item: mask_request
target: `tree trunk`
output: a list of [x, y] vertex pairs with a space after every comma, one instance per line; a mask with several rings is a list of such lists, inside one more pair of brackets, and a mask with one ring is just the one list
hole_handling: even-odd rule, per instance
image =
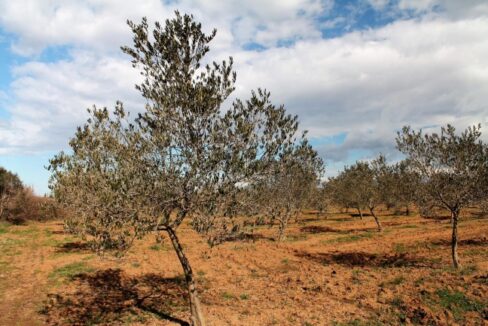
[[406, 206], [406, 211], [405, 215], [408, 216], [410, 215], [409, 205], [407, 203]]
[[374, 211], [375, 210], [370, 208], [370, 211], [373, 216], [377, 226], [378, 230], [378, 232], [382, 232], [383, 229], [382, 228], [381, 222], [379, 220]]
[[188, 260], [183, 251], [183, 249], [174, 230], [171, 228], [167, 228], [166, 230], [171, 240], [173, 246], [176, 252], [182, 266], [184, 272], [188, 290], [190, 302], [191, 318], [191, 326], [204, 326], [206, 325], [203, 314], [201, 308], [200, 302], [196, 288], [193, 273], [191, 267]]
[[458, 226], [459, 210], [453, 210], [455, 211], [451, 211], [452, 231], [452, 236], [451, 245], [453, 264], [456, 269], [460, 269], [460, 264], [458, 255], [457, 251], [458, 241]]
[[361, 209], [358, 207], [357, 209], [359, 213], [361, 221], [363, 219], [363, 215]]
[[279, 219], [279, 220], [278, 234], [277, 241], [281, 242], [282, 241], [285, 239], [285, 230], [287, 226], [287, 222], [288, 218], [284, 217], [285, 218]]

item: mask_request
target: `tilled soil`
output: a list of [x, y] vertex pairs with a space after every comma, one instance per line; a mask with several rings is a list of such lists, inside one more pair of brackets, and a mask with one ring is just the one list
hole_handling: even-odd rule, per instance
[[[210, 248], [202, 237], [186, 226], [179, 228], [178, 233], [194, 270], [208, 325], [488, 325], [488, 219], [474, 216], [464, 218], [460, 224], [459, 254], [464, 268], [455, 271], [451, 266], [450, 249], [450, 223], [448, 219], [424, 219], [417, 216], [381, 216], [385, 231], [378, 234], [371, 216], [361, 220], [348, 214], [332, 213], [319, 217], [310, 213], [304, 215], [287, 229], [287, 239], [282, 242], [273, 241], [275, 230], [260, 226], [252, 236]], [[181, 267], [168, 241], [157, 244], [153, 235], [140, 240], [121, 258], [99, 257], [92, 253], [83, 241], [63, 232], [62, 221], [32, 222], [19, 226], [0, 224], [0, 325], [185, 325], [190, 318]]]

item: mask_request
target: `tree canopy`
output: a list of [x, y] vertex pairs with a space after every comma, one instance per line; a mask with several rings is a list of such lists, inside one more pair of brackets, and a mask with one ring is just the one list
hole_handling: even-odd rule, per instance
[[308, 142], [304, 133], [298, 133], [298, 118], [286, 113], [284, 107], [272, 105], [269, 91], [259, 89], [252, 92], [249, 100], [235, 100], [226, 111], [222, 106], [233, 90], [236, 77], [232, 58], [220, 63], [201, 65], [216, 31], [206, 35], [193, 17], [177, 13], [163, 25], [157, 23], [151, 32], [146, 19], [139, 24], [128, 22], [134, 36], [132, 47], [125, 46], [121, 49], [131, 57], [133, 66], [141, 71], [144, 81], [136, 87], [147, 101], [145, 111], [132, 121], [120, 102], [112, 114], [106, 108], [89, 110], [90, 118], [84, 126], [79, 128], [70, 142], [72, 153], [61, 153], [51, 160], [51, 186], [57, 198], [72, 209], [74, 213], [68, 224], [71, 230], [90, 238], [95, 248], [101, 251], [111, 248], [126, 250], [134, 239], [150, 232], [166, 231], [182, 265], [188, 286], [193, 325], [204, 325], [190, 264], [184, 253], [176, 231], [186, 218], [206, 223], [207, 228], [195, 228], [203, 232], [223, 218], [230, 217], [226, 213], [236, 205], [235, 195], [244, 189], [254, 187], [266, 180], [278, 180], [297, 167], [296, 160], [321, 165], [317, 155]]
[[455, 129], [451, 124], [441, 128], [440, 133], [425, 134], [421, 131], [416, 131], [407, 126], [397, 135], [397, 148], [406, 155], [415, 172], [421, 176], [417, 195], [427, 201], [433, 202], [448, 209], [451, 213], [452, 229], [452, 257], [454, 266], [459, 267], [459, 259], [457, 253], [457, 226], [461, 209], [486, 197], [488, 189], [488, 146], [481, 141], [481, 126], [471, 126], [460, 134], [456, 134]]

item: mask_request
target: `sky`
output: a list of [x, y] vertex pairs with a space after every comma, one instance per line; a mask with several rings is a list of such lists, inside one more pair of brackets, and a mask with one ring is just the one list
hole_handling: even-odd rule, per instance
[[394, 145], [396, 133], [406, 124], [430, 132], [449, 122], [460, 129], [481, 122], [484, 141], [488, 140], [488, 0], [235, 0], [146, 0], [130, 1], [108, 0], [0, 0], [0, 165], [18, 174], [26, 185], [32, 186], [38, 194], [48, 193], [48, 160], [58, 152], [67, 149], [69, 139], [87, 117], [86, 109], [94, 105], [113, 108], [117, 100], [122, 100], [129, 111], [140, 112], [145, 102], [133, 86], [141, 79], [131, 66], [129, 57], [120, 51], [120, 45], [131, 45], [131, 35], [125, 20], [139, 21], [145, 15], [151, 23], [172, 17], [175, 10], [193, 15], [209, 33], [215, 27], [218, 34], [210, 45], [209, 59], [218, 61], [232, 55], [237, 73], [237, 87], [233, 97], [247, 99], [253, 89], [260, 87], [271, 91], [273, 103], [284, 104], [288, 112], [299, 115], [300, 127], [309, 131], [309, 138], [325, 161], [328, 176], [334, 175], [345, 166], [359, 160], [368, 160], [383, 152], [392, 162], [401, 158]]

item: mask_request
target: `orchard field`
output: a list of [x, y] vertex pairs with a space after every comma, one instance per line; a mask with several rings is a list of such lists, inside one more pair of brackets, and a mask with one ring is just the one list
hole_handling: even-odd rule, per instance
[[[206, 56], [218, 31], [205, 29], [193, 15], [177, 11], [161, 23], [145, 17], [126, 21], [133, 42], [120, 48], [139, 77], [135, 86], [145, 104], [138, 109], [117, 99], [112, 109], [95, 105], [87, 111], [85, 124], [75, 120], [60, 128], [74, 131], [66, 145], [44, 165], [50, 175], [44, 192], [37, 193], [18, 177], [19, 163], [12, 172], [0, 166], [0, 325], [242, 325], [488, 325], [488, 144], [481, 130], [487, 120], [485, 112], [458, 121], [474, 123], [458, 131], [453, 124], [440, 125], [437, 121], [402, 121], [403, 127], [380, 120], [381, 128], [367, 129], [388, 153], [366, 150], [363, 157], [360, 143], [351, 145], [356, 134], [332, 129], [309, 134], [300, 121], [308, 121], [274, 100], [269, 90], [261, 87], [262, 77], [249, 78], [258, 86], [245, 92], [237, 80], [233, 57], [218, 51], [217, 62]], [[326, 171], [328, 153], [321, 153], [338, 134], [345, 154], [344, 170]], [[431, 107], [429, 101], [417, 104], [417, 108]], [[340, 111], [324, 113], [324, 120]], [[445, 110], [430, 108], [436, 115]], [[391, 135], [389, 146], [382, 138]], [[356, 112], [369, 112], [366, 105]], [[35, 139], [35, 152], [42, 146]], [[0, 154], [15, 147], [0, 148]], [[337, 153], [330, 156], [336, 164]], [[452, 93], [452, 87], [441, 94]]]
[[[417, 215], [403, 216], [380, 210], [384, 231], [379, 233], [371, 216], [365, 216], [363, 220], [348, 213], [331, 212], [318, 217], [313, 211], [307, 211], [288, 227], [286, 239], [280, 243], [274, 240], [276, 230], [263, 226], [257, 227], [254, 232], [212, 248], [185, 223], [180, 230], [183, 246], [193, 266], [204, 311], [208, 325], [488, 325], [488, 219], [471, 210], [462, 217], [459, 229], [459, 250], [462, 266], [459, 270], [452, 268], [450, 252], [451, 223], [448, 217], [422, 218]], [[0, 224], [0, 325], [187, 325], [190, 316], [186, 290], [180, 264], [167, 238], [157, 242], [152, 235], [136, 242], [122, 258], [97, 257], [82, 240], [64, 232], [62, 221], [36, 222], [30, 221], [23, 225]]]

